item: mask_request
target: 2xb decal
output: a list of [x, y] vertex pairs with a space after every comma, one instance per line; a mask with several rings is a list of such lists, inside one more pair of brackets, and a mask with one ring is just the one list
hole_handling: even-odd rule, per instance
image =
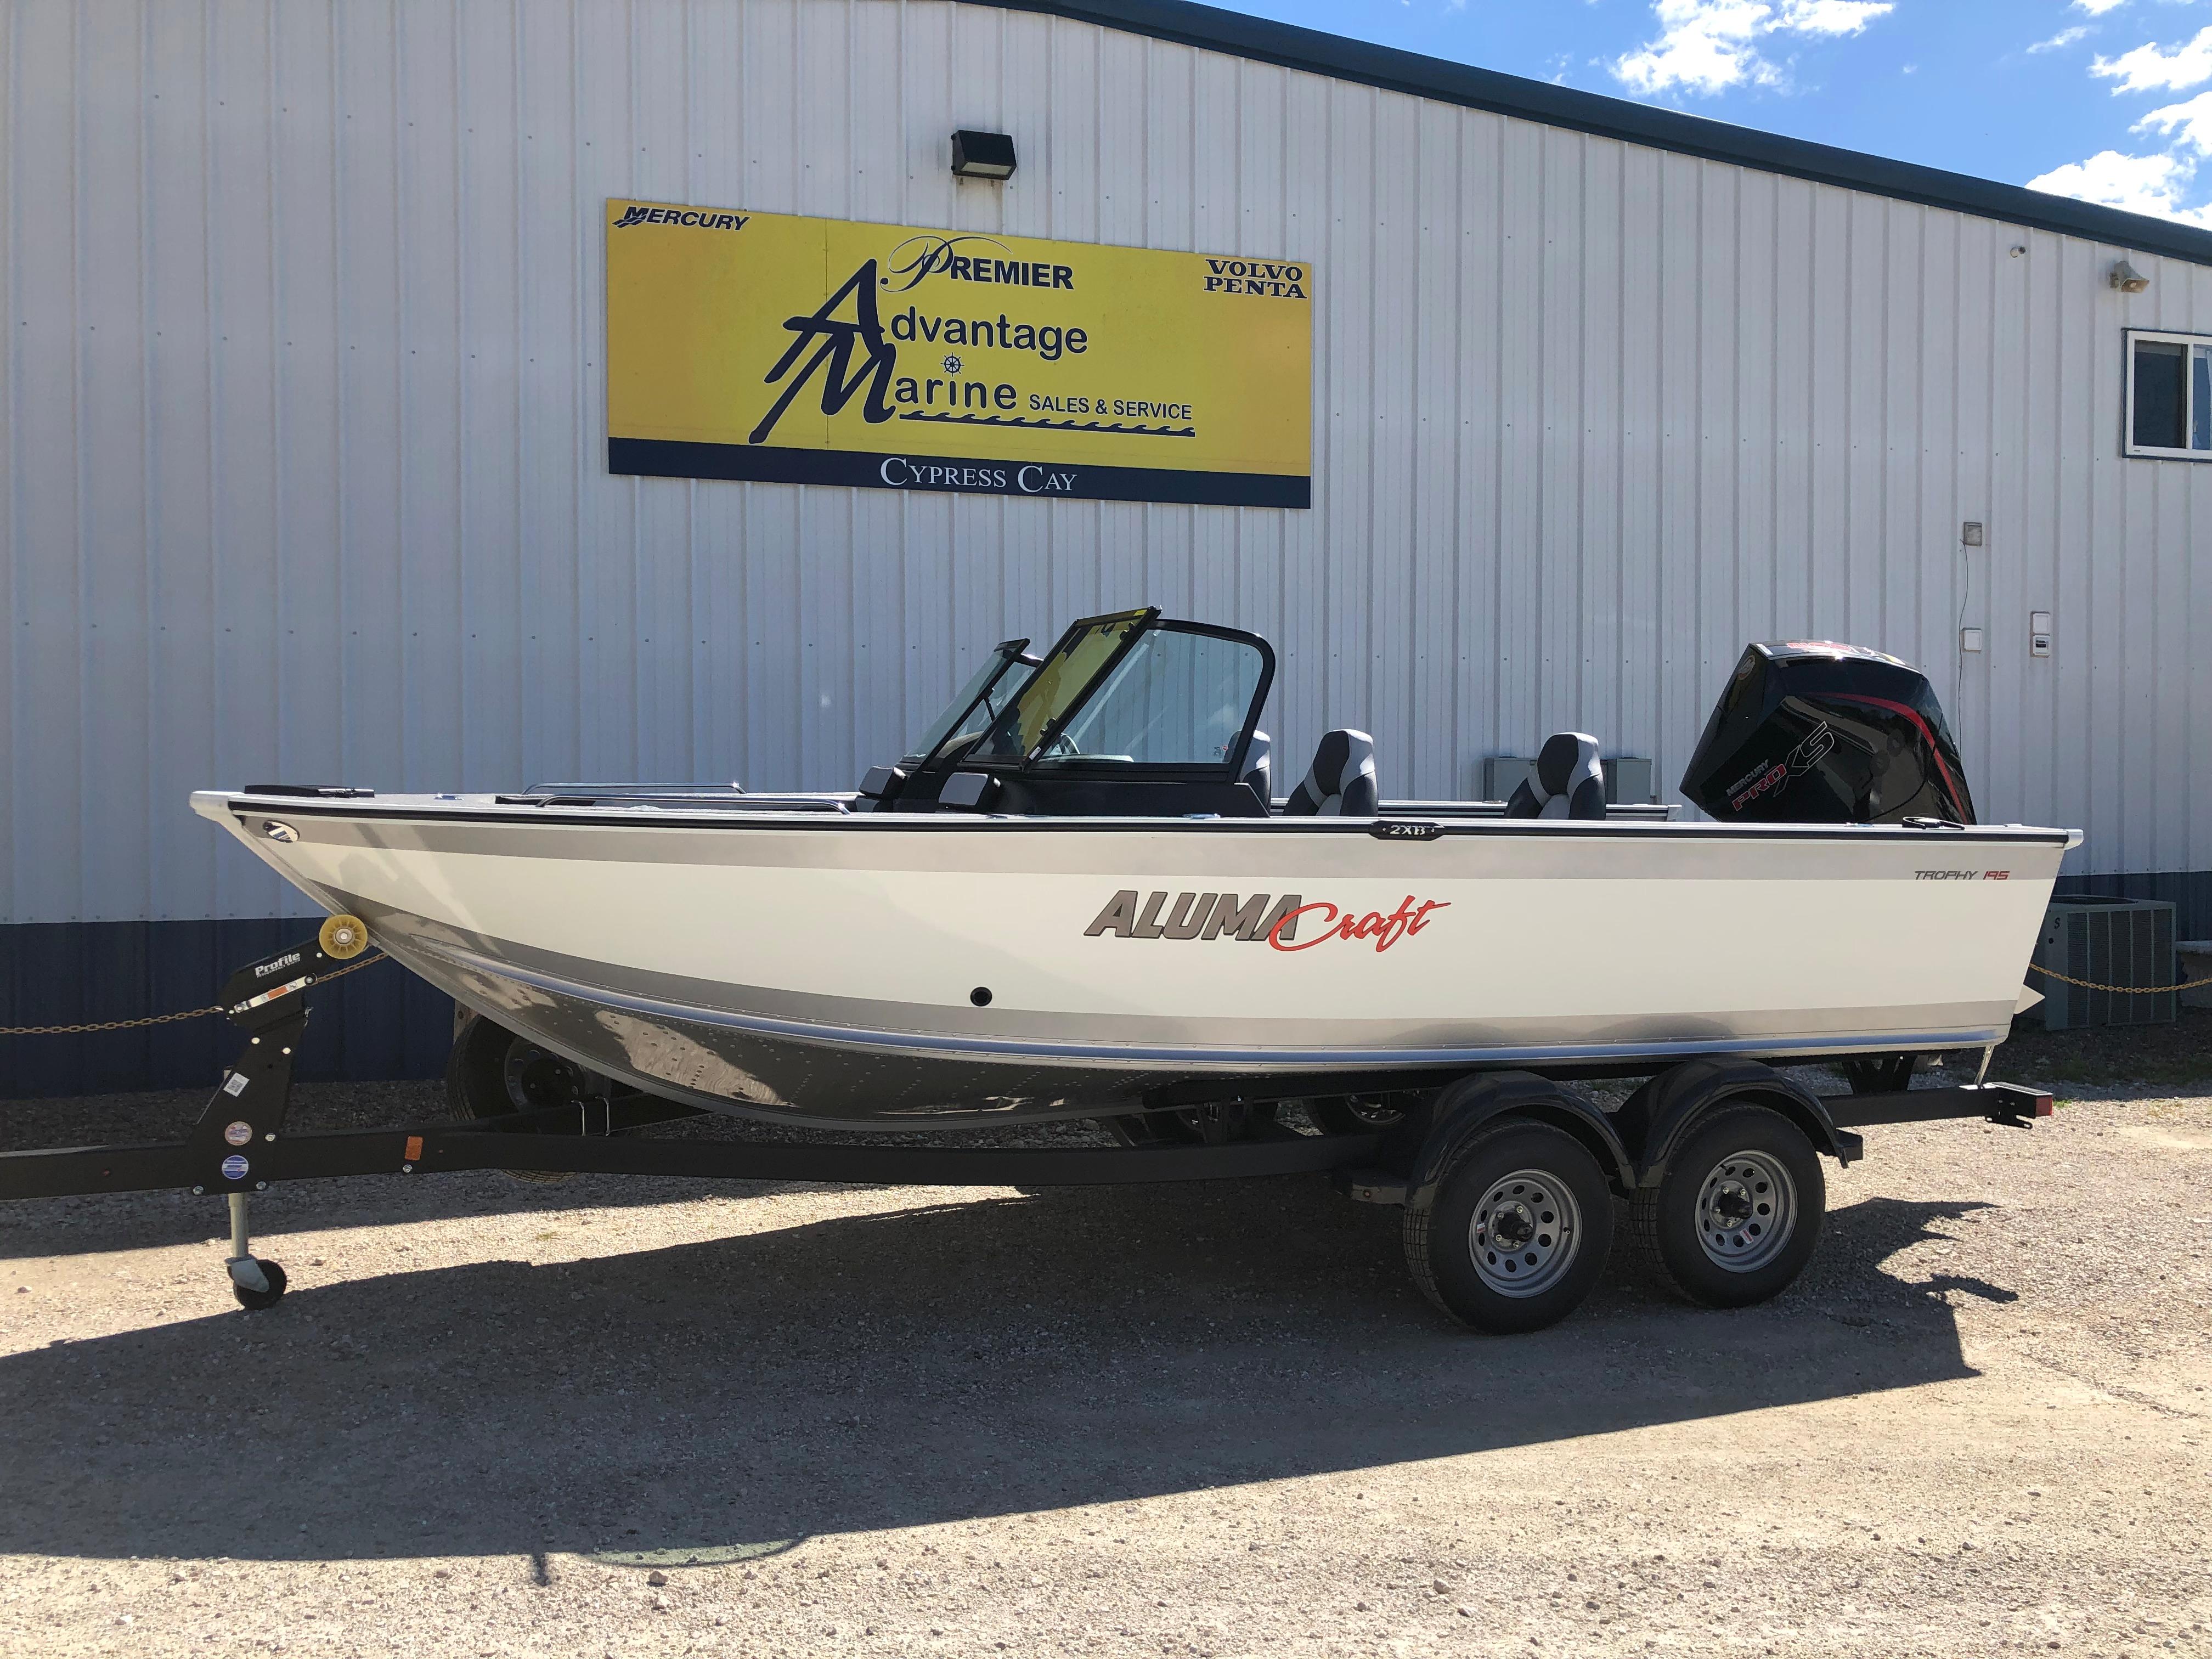
[[[1390, 914], [1340, 907], [1328, 901], [1305, 902], [1301, 895], [1252, 894], [1240, 901], [1237, 893], [1185, 892], [1175, 895], [1171, 908], [1168, 892], [1126, 890], [1115, 893], [1085, 932], [1088, 939], [1110, 934], [1127, 939], [1182, 940], [1229, 939], [1244, 942], [1265, 941], [1278, 951], [1300, 951], [1333, 941], [1370, 941], [1377, 953], [1424, 931], [1437, 911], [1449, 907], [1449, 902], [1426, 901], [1408, 894]], [[1318, 929], [1302, 940], [1297, 934], [1303, 920]]]

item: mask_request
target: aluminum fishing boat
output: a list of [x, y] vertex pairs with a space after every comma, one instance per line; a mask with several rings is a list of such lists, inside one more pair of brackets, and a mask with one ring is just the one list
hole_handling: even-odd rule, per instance
[[1660, 807], [1607, 808], [1595, 739], [1559, 733], [1509, 802], [1385, 800], [1366, 736], [1335, 730], [1280, 799], [1259, 720], [1275, 672], [1273, 650], [1255, 635], [1139, 611], [1079, 621], [1041, 658], [1007, 641], [906, 756], [848, 793], [757, 795], [732, 786], [547, 786], [514, 794], [392, 795], [323, 785], [197, 793], [192, 803], [325, 908], [363, 918], [376, 945], [480, 1017], [512, 1074], [516, 1052], [688, 1104], [772, 1120], [881, 1130], [1135, 1113], [1164, 1100], [1355, 1094], [1507, 1066], [1556, 1076], [1637, 1074], [1693, 1056], [1859, 1060], [1993, 1045], [2005, 1037], [2069, 831], [1977, 824], [1957, 753], [1926, 680], [1894, 658], [1826, 642], [1751, 647], [1726, 688], [1683, 785], [1711, 821], [1675, 822]]

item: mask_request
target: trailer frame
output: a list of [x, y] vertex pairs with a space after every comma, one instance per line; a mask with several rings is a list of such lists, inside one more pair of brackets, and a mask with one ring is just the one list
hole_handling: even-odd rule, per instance
[[282, 1267], [251, 1255], [248, 1200], [276, 1183], [385, 1174], [416, 1176], [482, 1170], [909, 1186], [1074, 1187], [1329, 1174], [1338, 1192], [1361, 1202], [1418, 1206], [1466, 1139], [1503, 1120], [1555, 1122], [1583, 1139], [1621, 1197], [1664, 1180], [1668, 1147], [1701, 1113], [1733, 1098], [1753, 1097], [1794, 1112], [1814, 1148], [1848, 1164], [1863, 1153], [1856, 1128], [1911, 1121], [1978, 1119], [2021, 1128], [2054, 1110], [2049, 1093], [2003, 1082], [1821, 1097], [1756, 1061], [1654, 1067], [1655, 1078], [1702, 1068], [1658, 1120], [1607, 1112], [1532, 1072], [1469, 1073], [1446, 1085], [1397, 1126], [1375, 1132], [1302, 1134], [1281, 1127], [1228, 1144], [1062, 1148], [946, 1147], [835, 1142], [636, 1138], [632, 1130], [708, 1113], [649, 1097], [613, 1097], [458, 1121], [425, 1121], [374, 1129], [292, 1133], [288, 1126], [295, 1048], [309, 1018], [305, 994], [346, 968], [367, 940], [323, 933], [239, 969], [225, 985], [219, 1006], [246, 1037], [188, 1135], [175, 1141], [0, 1152], [0, 1200], [178, 1189], [227, 1199], [232, 1253], [226, 1265], [239, 1301], [250, 1310], [272, 1306], [287, 1288]]

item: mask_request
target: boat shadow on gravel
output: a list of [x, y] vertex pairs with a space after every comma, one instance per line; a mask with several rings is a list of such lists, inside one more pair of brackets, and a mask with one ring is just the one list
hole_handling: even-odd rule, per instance
[[298, 1560], [477, 1554], [537, 1559], [567, 1552], [672, 1568], [774, 1553], [825, 1534], [908, 1527], [1352, 1470], [1969, 1377], [1946, 1290], [2010, 1299], [2006, 1289], [1965, 1281], [1904, 1283], [1881, 1263], [1979, 1205], [1869, 1200], [1836, 1211], [1806, 1278], [1772, 1305], [1730, 1314], [1691, 1310], [1616, 1279], [1563, 1326], [1528, 1338], [1480, 1339], [1448, 1324], [1407, 1285], [1392, 1212], [1347, 1205], [1310, 1179], [1194, 1187], [1069, 1190], [904, 1210], [555, 1266], [495, 1262], [324, 1285], [303, 1270], [276, 1310], [219, 1316], [0, 1357], [0, 1409], [9, 1426], [0, 1553]]

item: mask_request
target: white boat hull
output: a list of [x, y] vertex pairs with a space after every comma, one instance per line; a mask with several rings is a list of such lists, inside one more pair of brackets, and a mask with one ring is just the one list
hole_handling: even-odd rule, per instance
[[1480, 820], [1443, 823], [1432, 840], [1378, 838], [1362, 821], [1053, 819], [501, 805], [484, 797], [304, 800], [207, 792], [193, 803], [324, 907], [361, 915], [384, 950], [466, 1005], [587, 1065], [657, 1093], [749, 1115], [891, 1128], [927, 1120], [1089, 1115], [1173, 1081], [1222, 1074], [1410, 1072], [1509, 1065], [1597, 1067], [1718, 1053], [1779, 1060], [1978, 1046], [2003, 1039], [2068, 835], [2064, 830]]

